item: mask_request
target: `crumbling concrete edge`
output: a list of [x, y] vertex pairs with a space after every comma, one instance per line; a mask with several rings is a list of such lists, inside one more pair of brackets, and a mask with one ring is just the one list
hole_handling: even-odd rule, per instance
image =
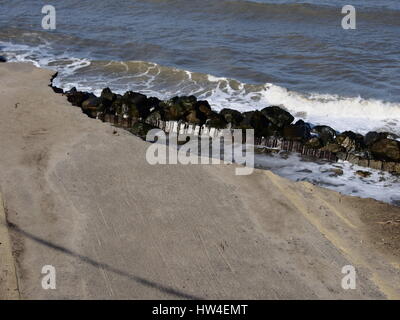
[[12, 253], [12, 249], [8, 226], [5, 213], [5, 209], [1, 193], [0, 194], [0, 300], [20, 300], [20, 295], [18, 285], [18, 280], [17, 278], [15, 261]]

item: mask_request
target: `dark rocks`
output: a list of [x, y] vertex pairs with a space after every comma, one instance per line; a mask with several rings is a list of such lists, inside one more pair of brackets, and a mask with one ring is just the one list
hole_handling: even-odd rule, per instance
[[147, 97], [144, 95], [143, 94], [131, 91], [127, 91], [122, 97], [123, 101], [128, 104], [141, 105], [146, 105], [147, 103]]
[[289, 125], [284, 127], [283, 130], [283, 136], [285, 139], [299, 141], [307, 141], [311, 136], [310, 131], [311, 133], [311, 129], [309, 125], [302, 120], [298, 120], [294, 125]]
[[332, 128], [328, 126], [320, 125], [322, 126], [317, 126], [313, 127], [311, 132], [317, 134], [320, 139], [321, 140], [323, 145], [325, 146], [330, 143], [332, 143], [335, 141], [336, 135], [336, 131]]
[[127, 114], [132, 118], [143, 118], [147, 117], [150, 113], [150, 108], [148, 104], [147, 97], [144, 95], [136, 92], [128, 91], [122, 96], [122, 101], [124, 106], [128, 108], [128, 110]]
[[51, 86], [51, 87], [55, 93], [62, 94], [64, 93], [63, 89], [59, 88], [55, 86]]
[[[187, 111], [192, 110], [194, 109], [197, 102], [197, 98], [196, 97], [192, 95], [193, 96], [184, 96], [180, 97], [177, 99], [178, 103], [182, 105]], [[210, 109], [211, 111], [211, 108]]]
[[[269, 124], [266, 132], [266, 136], [270, 136], [283, 137], [283, 131], [285, 126], [289, 126], [294, 121], [294, 117], [290, 113], [283, 109], [277, 106], [272, 106], [264, 108], [260, 112], [266, 117], [269, 122]], [[306, 137], [303, 139], [307, 139]]]
[[95, 118], [97, 117], [97, 113], [101, 111], [101, 105], [102, 99], [95, 96], [91, 96], [90, 98], [82, 102], [81, 107], [81, 108], [83, 112], [84, 113], [90, 117]]
[[306, 147], [316, 149], [320, 148], [322, 146], [321, 141], [318, 137], [313, 137], [309, 139], [305, 144]]
[[369, 147], [380, 140], [385, 139], [395, 140], [399, 138], [400, 137], [395, 134], [387, 132], [377, 132], [371, 131], [373, 132], [369, 132], [365, 135], [364, 140], [365, 145]]
[[178, 104], [171, 104], [171, 105], [165, 108], [165, 112], [166, 120], [169, 121], [176, 121], [183, 120], [185, 116], [185, 109], [181, 106]]
[[209, 101], [203, 100], [199, 100], [201, 101], [197, 101], [195, 105], [195, 108], [199, 110], [199, 111], [207, 116], [212, 113], [212, 111], [211, 107], [208, 102]]
[[105, 114], [115, 114], [117, 109], [117, 105], [113, 109], [113, 104], [119, 97], [121, 100], [121, 96], [114, 93], [108, 88], [104, 88], [106, 89], [103, 89], [101, 94], [100, 97], [100, 103], [97, 109], [98, 113], [97, 115], [99, 118], [103, 118]]
[[189, 96], [187, 97], [175, 98], [166, 102], [161, 102], [161, 106], [165, 112], [166, 116], [166, 120], [169, 119], [178, 121], [181, 120], [186, 121], [192, 124], [203, 125], [210, 117], [215, 118], [213, 115], [215, 112], [211, 108], [207, 101], [197, 101], [194, 96]]
[[72, 89], [67, 92], [66, 93], [67, 99], [72, 105], [76, 106], [81, 107], [81, 106], [83, 102], [91, 97], [95, 97], [95, 95], [91, 93], [79, 91], [78, 92], [74, 86]]
[[145, 120], [146, 123], [154, 125], [154, 126], [158, 124], [158, 122], [164, 119], [164, 117], [162, 113], [162, 111], [158, 110], [151, 112], [150, 114]]
[[226, 128], [227, 124], [227, 123], [224, 116], [215, 112], [209, 114], [206, 123], [208, 126], [213, 127], [218, 129], [222, 129]]
[[376, 159], [388, 161], [394, 161], [399, 162], [400, 160], [400, 142], [395, 140], [389, 139], [380, 139], [371, 145], [370, 149], [372, 154]]
[[163, 108], [165, 112], [165, 120], [169, 121], [173, 121], [186, 120], [186, 117], [191, 111], [196, 110], [195, 105], [197, 101], [194, 96], [184, 96], [182, 97], [174, 97], [171, 99], [160, 103], [161, 108]]
[[285, 126], [289, 125], [294, 121], [294, 117], [288, 112], [285, 110], [277, 106], [271, 106], [265, 108], [261, 110], [261, 113], [273, 124], [277, 127], [279, 128], [283, 128]]
[[369, 132], [365, 135], [364, 140], [365, 145], [369, 147], [370, 146], [376, 142], [381, 139], [387, 138], [387, 135], [385, 134], [380, 133], [372, 131], [373, 132]]
[[244, 119], [243, 115], [239, 112], [239, 111], [227, 108], [225, 108], [220, 111], [221, 116], [222, 115], [223, 115], [227, 123], [231, 123], [233, 127], [236, 127], [240, 125], [240, 124]]
[[157, 99], [159, 98], [153, 97], [151, 97], [147, 99], [147, 103], [151, 113], [153, 111], [156, 109], [160, 109], [160, 106], [161, 100]]
[[343, 147], [347, 152], [362, 151], [365, 149], [364, 138], [362, 135], [354, 133], [355, 132], [349, 131], [345, 131], [337, 136], [335, 140], [337, 144]]
[[[212, 111], [211, 107], [207, 101], [195, 101], [195, 97], [191, 96], [192, 101], [188, 100], [185, 102], [183, 102], [185, 107], [185, 118], [188, 123], [202, 125], [208, 121], [215, 121], [220, 118], [221, 115], [215, 116], [216, 112]], [[221, 121], [217, 121], [218, 128], [221, 126], [226, 127], [226, 122], [222, 119]], [[223, 124], [219, 124], [222, 120]]]
[[278, 127], [275, 125], [271, 123], [270, 123], [267, 129], [267, 134], [265, 135], [270, 136], [279, 137], [283, 137], [283, 128]]
[[123, 96], [116, 94], [112, 93], [110, 89], [107, 88], [102, 91], [101, 97], [101, 108], [105, 113], [110, 114], [114, 114], [125, 119], [145, 119], [151, 112], [148, 98], [142, 94], [130, 91], [126, 92]]
[[124, 104], [122, 106], [122, 112], [123, 117], [130, 119], [140, 119], [147, 116], [149, 112], [145, 112], [149, 110], [146, 110], [136, 105], [132, 105]]
[[7, 60], [5, 57], [1, 56], [0, 57], [0, 63], [4, 63], [8, 61]]
[[103, 103], [104, 103], [106, 107], [104, 112], [107, 114], [115, 115], [117, 114], [117, 110], [119, 110], [123, 107], [122, 106], [124, 103], [121, 95], [117, 94], [116, 95], [115, 100], [110, 103], [110, 100], [104, 99], [103, 98]]
[[294, 125], [298, 126], [302, 126], [307, 128], [309, 132], [311, 132], [311, 128], [310, 124], [307, 123], [300, 119], [300, 120], [297, 121]]
[[192, 124], [196, 124], [200, 125], [200, 124], [204, 123], [205, 119], [204, 114], [197, 110], [191, 110], [186, 116], [186, 121]]
[[154, 126], [143, 122], [135, 122], [132, 127], [132, 128], [128, 130], [133, 134], [137, 136], [138, 136], [144, 140], [146, 139], [147, 132], [153, 129], [159, 129]]
[[[242, 113], [243, 119], [237, 127], [237, 128], [244, 129], [253, 129], [252, 125], [251, 124], [252, 116], [254, 112], [255, 111], [249, 111], [251, 112], [246, 112]], [[265, 116], [264, 118], [266, 119]]]
[[244, 118], [239, 127], [239, 128], [246, 129], [254, 129], [254, 135], [257, 137], [264, 137], [268, 136], [268, 128], [270, 123], [266, 117], [265, 118], [264, 114], [257, 110], [258, 111], [252, 111], [243, 113]]
[[53, 74], [50, 80], [50, 85], [49, 85], [53, 90], [55, 93], [62, 94], [64, 93], [63, 89], [57, 87], [53, 85], [53, 83], [54, 79], [58, 76], [58, 72], [54, 73], [56, 74]]
[[107, 101], [111, 104], [116, 100], [117, 96], [116, 94], [112, 92], [109, 88], [104, 88], [101, 93], [101, 96], [100, 96], [103, 100], [104, 102]]

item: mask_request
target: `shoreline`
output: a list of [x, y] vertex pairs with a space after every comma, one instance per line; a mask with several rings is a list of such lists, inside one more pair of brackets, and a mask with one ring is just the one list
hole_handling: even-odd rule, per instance
[[[294, 123], [295, 117], [284, 108], [279, 106], [270, 106], [258, 111], [241, 112], [225, 108], [218, 112], [211, 108], [208, 100], [198, 100], [193, 96], [174, 97], [168, 100], [160, 100], [154, 97], [148, 97], [142, 93], [129, 91], [122, 94], [113, 93], [109, 88], [104, 88], [99, 97], [89, 92], [78, 91], [74, 88], [67, 92], [53, 84], [59, 74], [55, 73], [52, 77], [50, 85], [55, 93], [65, 95], [71, 104], [79, 108], [90, 118], [94, 118], [126, 130], [144, 140], [148, 131], [154, 128], [160, 129], [167, 134], [177, 134], [194, 140], [209, 137], [213, 140], [221, 139], [224, 134], [232, 135], [234, 129], [251, 129], [255, 130], [254, 148], [257, 161], [256, 168], [270, 170], [275, 167], [268, 164], [268, 156], [287, 158], [292, 154], [294, 160], [292, 173], [280, 174], [287, 169], [276, 168], [274, 172], [293, 181], [305, 181], [353, 196], [369, 197], [398, 206], [400, 205], [400, 198], [393, 192], [386, 190], [400, 187], [400, 142], [395, 134], [387, 132], [370, 132], [364, 136], [350, 131], [339, 132], [326, 125], [313, 125], [300, 119]], [[321, 164], [321, 173], [312, 172], [309, 168], [294, 170], [297, 161], [294, 155], [299, 155], [305, 162], [309, 161]], [[340, 177], [344, 175], [348, 178], [331, 181], [330, 177]], [[372, 185], [382, 185], [380, 190], [367, 186]], [[352, 183], [353, 189], [347, 188], [342, 184]], [[359, 178], [359, 183], [350, 181]], [[310, 172], [309, 176], [300, 173]], [[379, 192], [386, 192], [384, 197]], [[291, 165], [285, 165], [288, 169]], [[330, 173], [327, 177], [326, 172]]]
[[[7, 64], [0, 64], [0, 77], [4, 84], [0, 94], [4, 104], [0, 111], [0, 147], [8, 152], [0, 153], [0, 186], [7, 206], [12, 245], [22, 298], [45, 299], [149, 299], [161, 299], [198, 297], [208, 299], [371, 299], [400, 298], [400, 290], [396, 285], [400, 268], [400, 237], [396, 225], [400, 208], [373, 200], [347, 196], [303, 182], [295, 183], [264, 170], [257, 170], [250, 176], [238, 177], [234, 175], [234, 165], [183, 166], [148, 165], [144, 157], [148, 144], [123, 130], [84, 116], [80, 109], [71, 107], [64, 96], [55, 93], [47, 86], [53, 72], [24, 64]], [[356, 290], [345, 291], [340, 287], [343, 265], [353, 264], [357, 269], [358, 286]], [[42, 265], [55, 265], [57, 272], [57, 290], [43, 290], [40, 286]]]
[[242, 113], [236, 110], [225, 108], [218, 112], [213, 110], [207, 100], [198, 100], [193, 96], [174, 97], [168, 100], [161, 100], [136, 92], [128, 91], [122, 95], [113, 93], [108, 87], [103, 89], [99, 98], [92, 93], [79, 91], [74, 88], [66, 91], [53, 85], [53, 81], [59, 73], [54, 73], [50, 85], [55, 93], [66, 95], [69, 102], [73, 105], [81, 108], [85, 115], [123, 128], [143, 139], [148, 131], [155, 127], [167, 132], [173, 132], [186, 135], [208, 135], [212, 138], [220, 135], [222, 130], [237, 129], [253, 129], [255, 133], [255, 146], [261, 148], [289, 151], [293, 151], [309, 157], [336, 162], [338, 160], [346, 161], [362, 167], [385, 171], [400, 176], [400, 141], [398, 136], [389, 132], [368, 132], [365, 136], [351, 131], [340, 132], [326, 125], [313, 125], [300, 119], [293, 123], [295, 118], [284, 108], [280, 106], [269, 106], [261, 110], [250, 111]]

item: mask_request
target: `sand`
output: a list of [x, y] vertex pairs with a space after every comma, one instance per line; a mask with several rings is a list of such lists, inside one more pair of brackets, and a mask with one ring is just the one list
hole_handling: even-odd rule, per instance
[[[88, 118], [48, 86], [52, 72], [26, 64], [0, 64], [0, 191], [3, 195], [18, 281], [18, 295], [24, 299], [187, 299], [400, 299], [400, 246], [399, 225], [400, 209], [374, 200], [349, 197], [305, 183], [294, 183], [263, 170], [256, 170], [251, 176], [235, 176], [234, 165], [149, 165], [145, 158], [147, 143], [123, 130], [115, 129], [108, 124]], [[356, 271], [356, 289], [344, 290], [341, 285], [344, 265], [353, 265]], [[56, 289], [42, 289], [42, 270], [44, 265], [54, 266], [56, 271]], [[5, 297], [4, 286], [0, 286], [0, 297]]]

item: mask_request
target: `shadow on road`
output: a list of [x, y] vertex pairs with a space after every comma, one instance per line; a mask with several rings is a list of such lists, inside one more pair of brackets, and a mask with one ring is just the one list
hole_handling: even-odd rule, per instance
[[202, 298], [188, 294], [182, 292], [170, 287], [162, 285], [158, 283], [148, 280], [144, 278], [133, 275], [115, 268], [109, 265], [104, 263], [98, 262], [90, 258], [74, 252], [68, 249], [58, 245], [52, 243], [21, 229], [14, 224], [8, 223], [10, 229], [36, 242], [53, 249], [64, 253], [74, 257], [86, 263], [96, 267], [100, 267], [106, 270], [119, 275], [125, 277], [142, 285], [156, 289], [160, 291], [174, 296], [180, 298], [184, 299], [188, 299], [201, 300]]

